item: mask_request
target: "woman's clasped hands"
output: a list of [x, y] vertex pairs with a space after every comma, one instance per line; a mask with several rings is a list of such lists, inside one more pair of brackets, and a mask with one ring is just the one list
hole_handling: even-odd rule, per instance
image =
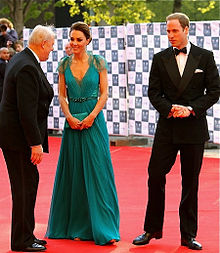
[[91, 114], [86, 117], [86, 118], [81, 121], [78, 119], [72, 116], [72, 118], [68, 120], [68, 122], [71, 128], [77, 130], [81, 130], [90, 128], [93, 124], [95, 117], [94, 118]]

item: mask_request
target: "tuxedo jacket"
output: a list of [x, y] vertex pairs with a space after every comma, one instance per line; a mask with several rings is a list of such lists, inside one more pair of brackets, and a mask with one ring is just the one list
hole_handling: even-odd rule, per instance
[[48, 152], [47, 118], [51, 101], [53, 97], [53, 91], [42, 70], [37, 60], [29, 48], [25, 48], [23, 51], [13, 56], [7, 65], [5, 74], [2, 100], [0, 106], [0, 147], [12, 150], [21, 150], [30, 146], [42, 144], [44, 152]]
[[0, 58], [0, 103], [1, 101], [3, 89], [4, 75], [5, 75], [6, 63], [7, 65], [6, 61]]
[[[191, 44], [191, 48], [189, 53], [184, 71], [181, 78], [172, 46], [165, 50], [154, 55], [150, 73], [148, 94], [151, 103], [159, 113], [159, 118], [155, 135], [156, 140], [177, 144], [201, 144], [208, 140], [209, 136], [206, 115], [206, 110], [218, 101], [220, 94], [220, 81], [218, 71], [214, 60], [213, 53], [207, 50], [203, 49]], [[168, 115], [172, 107], [172, 104], [177, 104], [192, 107], [195, 114], [194, 117], [192, 113], [188, 118], [168, 118]]]

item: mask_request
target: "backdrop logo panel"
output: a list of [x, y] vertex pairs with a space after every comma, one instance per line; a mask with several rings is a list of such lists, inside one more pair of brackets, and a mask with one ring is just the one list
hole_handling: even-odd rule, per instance
[[[91, 31], [93, 40], [88, 46], [88, 50], [105, 57], [108, 63], [109, 98], [103, 110], [110, 135], [131, 135], [154, 136], [157, 121], [160, 116], [150, 103], [147, 95], [149, 74], [154, 54], [170, 46], [166, 34], [166, 23], [150, 23], [148, 24], [129, 24], [126, 26], [115, 26], [91, 27]], [[55, 95], [51, 104], [48, 121], [48, 129], [63, 129], [65, 118], [59, 105], [58, 96], [58, 75], [57, 68], [59, 60], [65, 55], [64, 47], [68, 40], [69, 28], [56, 28], [57, 40], [55, 41], [54, 50], [51, 54], [47, 62], [42, 62], [41, 65], [49, 81], [53, 87]], [[220, 21], [211, 21], [209, 22], [195, 22], [191, 23], [189, 34], [189, 40], [194, 44], [212, 51], [219, 71], [220, 73], [220, 44], [219, 40], [220, 30]], [[207, 117], [211, 142], [220, 143], [220, 100], [219, 102], [207, 111]], [[23, 34], [25, 47], [27, 44], [27, 40], [31, 31], [30, 29], [24, 29]]]
[[[152, 23], [150, 24], [128, 24], [126, 27], [127, 38], [126, 49], [128, 70], [127, 74], [128, 80], [128, 115], [129, 135], [140, 135], [149, 136], [154, 135], [156, 127], [156, 123], [159, 117], [158, 113], [150, 103], [147, 94], [149, 79], [149, 72], [151, 67], [153, 56], [156, 53], [170, 46], [166, 33], [166, 23]], [[212, 51], [219, 71], [220, 73], [220, 49], [219, 45], [220, 23], [219, 21], [214, 21], [212, 22], [195, 22], [191, 24], [189, 35], [189, 40], [194, 44]], [[211, 142], [220, 143], [220, 100], [219, 102], [207, 111], [207, 117], [209, 128]]]

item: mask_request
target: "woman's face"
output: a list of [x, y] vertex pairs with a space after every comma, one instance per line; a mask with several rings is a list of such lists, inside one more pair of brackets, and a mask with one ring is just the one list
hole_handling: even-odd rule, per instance
[[88, 45], [89, 41], [89, 39], [86, 39], [86, 38], [83, 32], [82, 32], [78, 30], [73, 30], [72, 32], [71, 30], [70, 37], [70, 44], [73, 49], [73, 53], [76, 54], [83, 53], [81, 52], [86, 51], [86, 46]]

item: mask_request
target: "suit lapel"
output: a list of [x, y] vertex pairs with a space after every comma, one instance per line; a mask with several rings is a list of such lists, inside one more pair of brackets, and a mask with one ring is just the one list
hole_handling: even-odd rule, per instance
[[162, 56], [163, 62], [164, 60], [164, 65], [167, 71], [169, 76], [173, 83], [176, 87], [179, 87], [179, 85], [181, 78], [178, 67], [175, 57], [172, 47], [171, 46], [168, 50], [167, 54]]
[[179, 90], [177, 95], [178, 97], [181, 95], [188, 85], [199, 63], [201, 56], [201, 54], [197, 54], [196, 52], [196, 48], [191, 44], [191, 49], [189, 54], [188, 57], [185, 68], [183, 74], [183, 75], [179, 84]]
[[24, 50], [25, 50], [28, 55], [32, 58], [34, 63], [36, 67], [40, 73], [41, 79], [43, 84], [44, 84], [48, 91], [50, 98], [51, 100], [53, 97], [53, 90], [44, 73], [41, 67], [39, 62], [38, 62], [36, 58], [33, 54], [30, 49], [26, 47]]
[[164, 61], [164, 64], [169, 76], [173, 83], [178, 89], [177, 97], [179, 97], [183, 92], [189, 84], [190, 81], [199, 63], [201, 56], [200, 52], [196, 49], [198, 48], [191, 44], [191, 47], [183, 74], [181, 78], [179, 71], [177, 63], [175, 57], [172, 47], [169, 48], [167, 54], [162, 56], [162, 60]]

